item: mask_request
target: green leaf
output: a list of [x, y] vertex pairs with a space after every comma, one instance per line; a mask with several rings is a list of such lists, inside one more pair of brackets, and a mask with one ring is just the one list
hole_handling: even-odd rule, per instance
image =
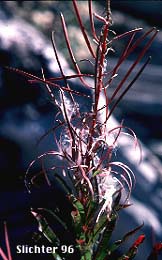
[[85, 211], [87, 211], [86, 216], [86, 224], [92, 221], [92, 218], [94, 221], [95, 212], [96, 212], [98, 207], [98, 203], [91, 199], [90, 199], [87, 206], [87, 210]]
[[101, 173], [101, 170], [98, 170], [94, 172], [92, 176], [93, 177], [94, 177], [100, 173]]
[[60, 242], [53, 230], [51, 229], [46, 219], [40, 214], [36, 212], [32, 211], [32, 213], [35, 217], [37, 220], [39, 224], [39, 231], [43, 233], [46, 238], [53, 244], [58, 245]]
[[94, 229], [94, 225], [95, 226], [98, 215], [102, 208], [105, 202], [105, 199], [104, 199], [99, 203], [91, 202], [90, 207], [91, 205], [91, 210], [89, 214], [88, 227], [89, 225], [91, 229]]
[[62, 220], [58, 215], [54, 213], [55, 212], [49, 209], [43, 208], [41, 210], [43, 214], [43, 211], [48, 213], [53, 216], [53, 218], [59, 222], [62, 226], [63, 228], [67, 230], [68, 228], [64, 221], [62, 221]]
[[82, 223], [84, 223], [85, 219], [85, 212], [83, 204], [73, 195], [70, 195], [70, 199], [73, 205], [78, 211], [80, 215]]
[[92, 255], [90, 251], [91, 250], [87, 250], [81, 257], [81, 260], [91, 260], [92, 259]]
[[99, 243], [96, 254], [95, 255], [94, 260], [104, 260], [107, 255], [109, 254], [108, 245], [109, 242], [113, 231], [115, 227], [117, 217], [118, 216], [114, 213], [113, 212], [110, 218], [110, 220], [107, 224], [103, 232], [102, 237]]
[[85, 239], [85, 235], [83, 231], [83, 228], [82, 228], [85, 224], [85, 214], [84, 207], [80, 201], [75, 197], [73, 196], [75, 195], [70, 195], [70, 201], [71, 201], [73, 205], [76, 210], [72, 211], [71, 214], [71, 215], [73, 219], [74, 228], [76, 233], [77, 239]]
[[108, 221], [107, 215], [104, 214], [104, 215], [100, 217], [98, 222], [95, 224], [94, 229], [92, 235], [92, 241], [94, 244], [97, 240], [99, 236], [103, 230], [106, 225]]
[[[37, 213], [33, 211], [32, 212], [32, 213], [35, 217], [37, 220], [39, 224], [39, 229], [48, 240], [48, 241], [52, 243], [53, 246], [58, 246], [60, 245], [60, 241], [54, 232], [51, 228], [48, 223], [44, 217], [42, 217], [42, 215]], [[62, 260], [58, 253], [54, 252], [56, 253], [52, 253], [52, 255], [53, 255], [55, 259], [60, 260]]]

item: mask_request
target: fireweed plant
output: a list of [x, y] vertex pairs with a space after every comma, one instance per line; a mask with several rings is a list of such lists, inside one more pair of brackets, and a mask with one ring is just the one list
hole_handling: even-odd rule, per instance
[[[93, 68], [93, 73], [89, 74], [82, 73], [76, 60], [72, 49], [65, 20], [63, 14], [60, 15], [63, 33], [68, 52], [75, 71], [74, 75], [66, 75], [63, 69], [57, 48], [55, 38], [55, 33], [52, 31], [52, 43], [54, 52], [60, 71], [60, 76], [47, 79], [42, 68], [42, 77], [38, 77], [25, 72], [18, 69], [8, 68], [29, 78], [30, 83], [43, 83], [51, 99], [58, 111], [55, 120], [55, 124], [51, 130], [42, 137], [40, 141], [52, 132], [57, 149], [45, 152], [31, 162], [25, 176], [25, 183], [29, 192], [32, 192], [32, 187], [37, 186], [37, 181], [43, 176], [48, 186], [52, 186], [52, 181], [50, 180], [49, 173], [53, 175], [55, 179], [60, 185], [71, 207], [70, 218], [70, 225], [66, 218], [61, 215], [59, 207], [55, 209], [47, 208], [32, 208], [31, 212], [39, 224], [39, 229], [38, 234], [34, 236], [36, 241], [41, 240], [41, 235], [45, 237], [52, 246], [58, 246], [58, 250], [53, 253], [53, 257], [58, 260], [65, 259], [74, 259], [75, 252], [77, 252], [77, 259], [86, 260], [98, 260], [113, 259], [114, 254], [126, 240], [140, 229], [142, 225], [130, 231], [117, 241], [112, 242], [111, 238], [118, 216], [118, 212], [122, 209], [130, 206], [130, 195], [135, 183], [135, 178], [134, 174], [130, 168], [122, 162], [114, 160], [114, 155], [120, 135], [123, 134], [131, 135], [134, 140], [135, 147], [139, 145], [138, 141], [134, 132], [130, 128], [125, 126], [122, 121], [119, 126], [111, 128], [111, 116], [115, 108], [126, 93], [141, 74], [144, 69], [150, 61], [150, 56], [142, 66], [127, 86], [125, 86], [126, 81], [151, 45], [158, 32], [155, 27], [142, 34], [142, 28], [136, 28], [119, 35], [117, 35], [111, 30], [112, 22], [110, 6], [110, 1], [106, 0], [104, 13], [101, 15], [93, 12], [92, 0], [88, 0], [89, 20], [91, 30], [88, 34], [83, 23], [79, 10], [77, 1], [73, 0], [74, 12], [85, 41], [85, 47], [92, 57], [85, 61], [92, 64]], [[111, 97], [109, 95], [109, 89], [121, 66], [124, 62], [144, 41], [143, 47], [140, 51], [130, 67], [117, 85]], [[107, 68], [106, 64], [109, 52], [113, 49], [112, 44], [127, 36], [128, 41], [114, 68], [110, 72]], [[91, 90], [93, 98], [91, 111], [82, 112], [80, 106], [76, 100], [76, 96], [81, 96], [87, 102], [91, 102], [91, 97], [76, 90], [71, 87], [71, 82], [76, 80], [78, 78], [83, 86]], [[138, 247], [145, 240], [145, 235], [141, 234], [135, 241], [125, 254], [118, 257], [119, 260], [133, 259], [137, 252]], [[3, 260], [12, 260], [6, 224], [5, 225], [5, 237], [8, 257], [4, 252], [0, 247], [0, 254]], [[73, 233], [73, 245], [67, 245], [66, 250], [61, 250], [61, 246], [65, 245], [64, 236], [64, 232], [68, 234]], [[162, 244], [160, 243], [155, 245], [148, 259], [152, 257], [157, 257], [158, 253], [162, 248]], [[42, 167], [41, 172], [31, 173], [31, 169], [37, 161], [41, 161]], [[48, 157], [52, 157], [54, 164], [49, 168], [45, 167], [45, 161]], [[62, 235], [53, 227], [52, 222], [58, 223], [63, 231]], [[100, 34], [97, 33], [95, 24], [96, 20], [102, 24]], [[62, 84], [57, 83], [61, 80]], [[57, 99], [55, 94], [57, 90]], [[87, 78], [91, 78], [90, 82]]]

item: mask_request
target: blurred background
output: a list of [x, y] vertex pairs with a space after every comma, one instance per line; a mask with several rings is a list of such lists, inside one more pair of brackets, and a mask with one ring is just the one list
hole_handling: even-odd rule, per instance
[[[3, 221], [7, 219], [12, 240], [16, 237], [14, 243], [28, 240], [37, 224], [29, 213], [31, 205], [39, 205], [40, 197], [43, 203], [49, 202], [49, 195], [47, 191], [47, 197], [37, 191], [35, 195], [29, 195], [24, 185], [24, 175], [29, 163], [40, 153], [54, 148], [52, 144], [52, 135], [45, 139], [37, 149], [36, 145], [37, 140], [54, 124], [54, 116], [57, 112], [43, 87], [37, 84], [30, 84], [25, 77], [9, 70], [6, 66], [22, 69], [37, 76], [41, 76], [41, 67], [43, 67], [46, 77], [53, 77], [59, 74], [58, 66], [55, 59], [51, 41], [51, 31], [55, 31], [56, 42], [65, 72], [69, 75], [73, 66], [67, 52], [60, 20], [60, 11], [64, 14], [68, 28], [69, 34], [74, 52], [78, 61], [90, 58], [74, 15], [72, 1], [0, 1], [0, 8], [0, 132], [0, 187], [1, 237], [3, 237]], [[152, 242], [157, 239], [162, 239], [161, 227], [162, 197], [161, 175], [162, 145], [162, 22], [162, 1], [125, 1], [113, 0], [111, 4], [113, 23], [112, 30], [119, 34], [140, 27], [144, 28], [144, 32], [155, 26], [160, 30], [142, 62], [145, 62], [148, 56], [152, 56], [151, 61], [143, 73], [123, 99], [113, 114], [118, 121], [124, 120], [125, 125], [133, 129], [140, 140], [151, 153], [146, 159], [150, 167], [154, 167], [155, 176], [151, 177], [154, 181], [149, 183], [151, 188], [147, 191], [152, 200], [147, 201], [148, 205], [158, 219], [151, 232], [151, 226], [147, 231], [150, 237], [149, 242], [143, 252], [147, 251]], [[120, 55], [128, 39], [125, 38], [114, 43], [114, 52], [110, 52], [107, 62], [107, 68], [111, 69]], [[118, 77], [110, 90], [110, 94], [120, 78], [127, 70], [141, 49], [142, 44], [120, 69]], [[78, 1], [79, 9], [87, 31], [89, 31], [88, 6], [86, 1]], [[104, 8], [105, 1], [93, 1], [94, 12], [102, 15]], [[78, 63], [84, 72], [91, 72], [93, 67], [87, 62], [83, 61]], [[144, 201], [144, 191], [137, 186], [136, 190], [138, 201]], [[83, 92], [88, 92], [79, 83], [74, 87]], [[85, 99], [79, 101], [82, 106], [90, 106]], [[97, 30], [101, 29], [101, 23], [96, 21]], [[125, 222], [119, 229], [124, 232]], [[145, 171], [149, 173], [150, 169], [146, 167]], [[159, 233], [154, 231], [156, 225]], [[141, 212], [139, 207], [139, 216]]]

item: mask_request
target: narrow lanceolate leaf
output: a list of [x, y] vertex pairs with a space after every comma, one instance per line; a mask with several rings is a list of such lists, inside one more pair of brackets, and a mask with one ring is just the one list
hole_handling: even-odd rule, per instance
[[138, 249], [138, 247], [142, 244], [145, 239], [145, 235], [143, 234], [141, 234], [136, 240], [130, 248], [127, 253], [123, 255], [123, 256], [118, 259], [121, 260], [128, 260], [126, 259], [131, 260], [136, 256]]
[[81, 260], [91, 260], [92, 259], [92, 255], [91, 250], [86, 250], [81, 257]]
[[[101, 213], [103, 207], [106, 201], [104, 198], [101, 202], [96, 204], [96, 206], [92, 208], [92, 210], [91, 215], [90, 215], [88, 224], [90, 227], [90, 228], [94, 230], [96, 223], [99, 222], [100, 218], [102, 214]], [[100, 213], [100, 217], [99, 215]]]
[[[33, 211], [31, 211], [32, 213], [36, 218], [39, 224], [39, 229], [48, 240], [48, 241], [52, 243], [53, 246], [58, 246], [60, 245], [60, 241], [54, 232], [49, 225], [45, 218], [41, 215]], [[62, 259], [57, 252], [51, 254], [53, 255], [55, 259], [59, 260], [63, 260]]]
[[117, 216], [114, 212], [112, 215], [111, 213], [110, 219], [106, 226], [105, 225], [105, 229], [104, 229], [100, 243], [98, 245], [97, 251], [94, 256], [94, 260], [104, 260], [106, 256], [108, 256], [110, 253], [108, 249], [108, 244], [109, 244], [112, 233], [115, 227]]
[[109, 220], [108, 219], [106, 214], [105, 214], [100, 217], [98, 222], [96, 223], [95, 224], [95, 225], [92, 232], [91, 236], [89, 240], [90, 241], [93, 243], [97, 243], [99, 238], [99, 237], [103, 231], [105, 227]]
[[92, 218], [94, 222], [95, 221], [94, 218], [95, 213], [98, 206], [98, 203], [97, 202], [90, 199], [87, 204], [86, 211], [86, 224], [88, 224], [91, 220]]
[[[71, 190], [72, 189], [68, 186], [70, 185], [67, 185], [66, 179], [65, 179], [58, 174], [56, 173], [54, 173], [55, 178], [58, 182], [59, 184], [60, 182], [61, 187], [66, 193], [67, 195], [70, 194]], [[73, 182], [71, 181], [72, 188], [76, 193], [75, 187]], [[72, 180], [70, 178], [69, 176], [69, 180]], [[69, 175], [70, 177], [70, 174]]]
[[114, 251], [120, 247], [122, 243], [123, 244], [125, 242], [133, 235], [143, 227], [143, 224], [139, 226], [125, 234], [122, 239], [117, 241], [109, 247], [109, 251], [113, 252]]
[[44, 233], [43, 234], [49, 241], [50, 242], [54, 245], [59, 245], [60, 243], [59, 239], [58, 238], [54, 232], [49, 225], [46, 219], [40, 214], [32, 210], [31, 212], [33, 215], [37, 220], [39, 224], [39, 228], [40, 232]]
[[73, 210], [71, 213], [71, 214], [73, 221], [75, 231], [77, 239], [80, 239], [85, 240], [85, 237], [83, 228], [82, 228], [85, 224], [85, 213], [84, 208], [82, 204], [78, 199], [73, 196], [75, 195], [69, 195], [69, 198], [71, 202], [76, 210]]
[[75, 199], [74, 195], [70, 195], [70, 200], [78, 211], [81, 217], [81, 220], [84, 224], [85, 218], [85, 212], [83, 204], [76, 198]]
[[55, 220], [59, 222], [62, 227], [66, 230], [68, 230], [68, 228], [65, 222], [63, 221], [62, 220], [56, 213], [55, 215], [55, 212], [49, 209], [45, 208], [39, 208], [37, 209], [41, 211], [39, 212], [46, 213], [47, 213], [51, 215], [54, 219]]

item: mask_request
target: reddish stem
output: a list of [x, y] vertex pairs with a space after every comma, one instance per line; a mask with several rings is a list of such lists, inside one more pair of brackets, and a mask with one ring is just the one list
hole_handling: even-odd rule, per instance
[[[67, 28], [63, 14], [61, 14], [61, 20], [64, 34], [66, 43], [67, 44], [67, 48], [69, 52], [69, 54], [71, 58], [73, 64], [79, 76], [80, 75], [82, 74], [77, 63], [74, 55], [72, 50], [69, 38], [67, 30]], [[81, 76], [80, 78], [81, 82], [87, 87], [90, 87]]]
[[122, 86], [132, 71], [142, 58], [150, 46], [152, 42], [156, 36], [158, 32], [159, 31], [156, 31], [146, 45], [143, 49], [138, 56], [138, 58], [136, 60], [129, 69], [126, 74], [117, 87], [112, 96], [110, 100], [110, 102], [112, 101]]
[[139, 71], [134, 78], [129, 84], [123, 92], [119, 97], [111, 109], [106, 120], [107, 121], [108, 119], [112, 114], [114, 110], [120, 101], [123, 97], [128, 91], [132, 86], [141, 74], [149, 62], [150, 60], [150, 56], [145, 63]]
[[82, 21], [78, 8], [76, 1], [77, 0], [73, 0], [73, 4], [75, 11], [76, 16], [79, 23], [80, 28], [82, 32], [84, 38], [87, 46], [93, 58], [96, 58], [96, 56], [91, 46], [90, 42], [88, 38], [87, 33], [82, 22]]
[[5, 236], [5, 240], [7, 251], [8, 256], [8, 260], [12, 260], [11, 252], [9, 240], [7, 228], [6, 222], [4, 222], [4, 226]]
[[97, 42], [99, 42], [99, 38], [97, 37], [95, 29], [93, 16], [92, 9], [92, 0], [90, 0], [88, 1], [89, 11], [89, 15], [91, 28], [92, 34], [94, 38], [96, 41]]

